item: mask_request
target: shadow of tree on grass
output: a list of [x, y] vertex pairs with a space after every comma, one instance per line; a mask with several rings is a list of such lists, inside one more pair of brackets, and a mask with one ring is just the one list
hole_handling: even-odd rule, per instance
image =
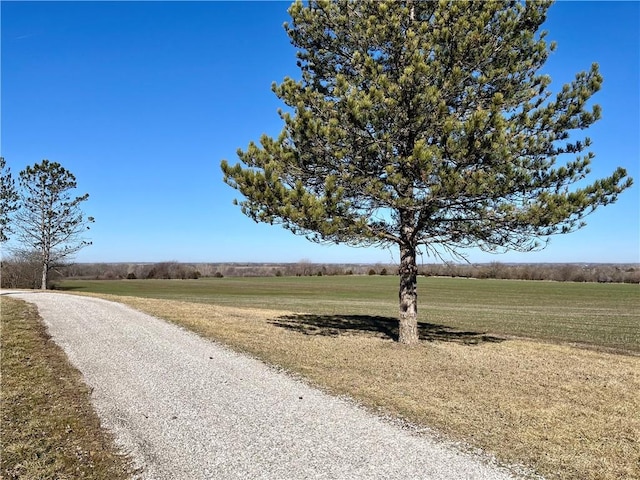
[[[270, 322], [276, 326], [308, 335], [336, 336], [347, 335], [362, 335], [394, 340], [398, 340], [398, 323], [397, 319], [390, 317], [366, 315], [332, 315], [294, 314], [278, 317]], [[427, 341], [442, 341], [466, 344], [496, 343], [504, 341], [504, 338], [478, 332], [460, 330], [443, 325], [419, 322], [418, 327], [419, 339]]]

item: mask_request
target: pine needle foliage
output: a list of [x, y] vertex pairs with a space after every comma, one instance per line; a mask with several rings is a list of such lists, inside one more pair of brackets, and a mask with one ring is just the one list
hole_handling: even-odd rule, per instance
[[494, 252], [509, 250], [530, 251], [544, 247], [550, 235], [572, 232], [584, 226], [584, 217], [598, 207], [612, 203], [632, 182], [621, 167], [606, 178], [586, 183], [593, 157], [590, 139], [579, 134], [600, 118], [600, 107], [589, 102], [604, 81], [595, 63], [554, 95], [550, 88], [552, 78], [540, 72], [555, 46], [540, 29], [552, 2], [486, 1], [335, 1], [295, 2], [289, 9], [292, 21], [284, 26], [297, 51], [300, 80], [289, 78], [271, 88], [287, 107], [279, 112], [285, 126], [277, 139], [265, 135], [237, 153], [241, 162], [233, 166], [223, 160], [224, 181], [245, 196], [239, 203], [243, 213], [256, 221], [277, 224], [317, 242], [331, 242], [358, 245], [398, 245], [400, 252], [400, 342], [417, 342], [416, 255], [418, 248], [454, 254], [471, 246]]
[[15, 181], [12, 176], [10, 168], [6, 166], [5, 158], [0, 157], [0, 242], [5, 242], [9, 240], [9, 236], [13, 231], [10, 222], [11, 216], [18, 208], [18, 201], [19, 197], [15, 185]]
[[19, 173], [20, 191], [19, 209], [16, 213], [13, 221], [22, 255], [35, 254], [39, 258], [42, 268], [42, 289], [46, 289], [49, 270], [52, 266], [92, 243], [82, 236], [94, 221], [94, 217], [85, 217], [80, 205], [89, 198], [89, 193], [74, 198], [72, 194], [77, 185], [75, 176], [60, 164], [46, 159], [26, 168]]

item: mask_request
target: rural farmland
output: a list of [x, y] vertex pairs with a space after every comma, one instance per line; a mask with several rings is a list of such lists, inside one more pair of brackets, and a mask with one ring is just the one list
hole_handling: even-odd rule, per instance
[[221, 479], [492, 480], [640, 480], [640, 105], [639, 92], [640, 2], [314, 0], [277, 2], [0, 2], [2, 57], [2, 151], [0, 155], [0, 295], [0, 479], [171, 480]]
[[[419, 313], [424, 336], [429, 337], [426, 325], [477, 332], [489, 332], [496, 335], [523, 337], [562, 343], [573, 343], [598, 349], [640, 353], [640, 289], [638, 285], [620, 284], [572, 283], [442, 278], [421, 278], [418, 285]], [[66, 280], [59, 285], [62, 290], [182, 301], [248, 308], [275, 309], [319, 315], [376, 315], [393, 324], [397, 315], [397, 276], [333, 276], [329, 277], [212, 278], [194, 280], [124, 280], [118, 281]]]
[[638, 477], [640, 423], [635, 413], [640, 407], [637, 392], [640, 387], [640, 292], [637, 285], [428, 278], [419, 280], [421, 344], [406, 348], [396, 343], [396, 278], [375, 276], [218, 278], [190, 280], [65, 281], [59, 286], [66, 291], [112, 299], [178, 324], [293, 373], [334, 394], [347, 395], [371, 409], [437, 431], [443, 438], [486, 451], [507, 464], [516, 464], [551, 479], [613, 479]]

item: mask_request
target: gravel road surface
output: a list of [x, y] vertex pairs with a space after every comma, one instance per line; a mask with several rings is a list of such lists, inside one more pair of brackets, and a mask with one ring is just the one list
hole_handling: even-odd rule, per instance
[[160, 480], [237, 479], [332, 479], [417, 479], [444, 480], [513, 478], [505, 471], [472, 456], [378, 417], [347, 401], [329, 396], [254, 359], [238, 354], [176, 326], [119, 304], [99, 299], [47, 292], [9, 293], [36, 305], [55, 341], [62, 347], [93, 390], [92, 401], [104, 425], [114, 433], [120, 446], [132, 456], [143, 471], [139, 478]]

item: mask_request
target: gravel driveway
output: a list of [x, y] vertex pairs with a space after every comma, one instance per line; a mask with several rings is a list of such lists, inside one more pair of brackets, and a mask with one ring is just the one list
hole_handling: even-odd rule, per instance
[[509, 474], [476, 458], [375, 416], [347, 401], [329, 396], [269, 367], [254, 359], [238, 354], [176, 326], [119, 304], [93, 298], [46, 292], [10, 294], [36, 305], [56, 343], [63, 347], [72, 362], [83, 374], [88, 385], [93, 388], [92, 401], [104, 425], [114, 432], [117, 441], [144, 470], [139, 478], [160, 480], [235, 479], [431, 479], [508, 479]]

